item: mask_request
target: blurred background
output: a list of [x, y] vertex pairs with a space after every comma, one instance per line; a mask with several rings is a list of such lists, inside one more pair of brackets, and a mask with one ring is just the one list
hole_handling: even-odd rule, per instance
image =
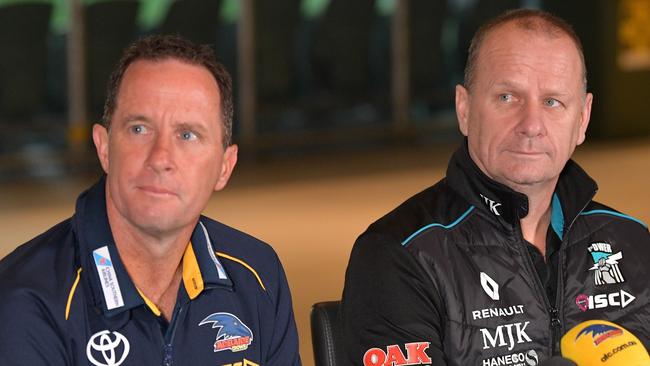
[[304, 364], [313, 365], [308, 312], [314, 302], [340, 298], [346, 264], [353, 241], [369, 224], [407, 198], [443, 178], [449, 156], [460, 143], [453, 103], [454, 86], [461, 81], [469, 40], [479, 24], [509, 8], [529, 7], [546, 9], [570, 21], [584, 42], [590, 91], [596, 94], [587, 144], [577, 150], [576, 159], [600, 184], [599, 200], [641, 220], [650, 221], [650, 11], [649, 0], [139, 0], [0, 0], [0, 256], [72, 214], [76, 196], [102, 174], [89, 136], [91, 126], [102, 114], [107, 78], [124, 47], [139, 37], [156, 33], [175, 33], [212, 46], [233, 76], [236, 105], [234, 139], [240, 146], [240, 163], [227, 189], [213, 197], [205, 213], [269, 242], [276, 248], [285, 266], [292, 289]]

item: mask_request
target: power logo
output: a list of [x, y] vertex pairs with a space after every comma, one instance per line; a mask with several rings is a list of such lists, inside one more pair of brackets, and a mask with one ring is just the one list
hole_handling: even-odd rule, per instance
[[430, 342], [418, 342], [416, 343], [408, 343], [404, 345], [406, 352], [406, 357], [404, 354], [399, 346], [400, 345], [390, 345], [386, 347], [386, 352], [378, 348], [371, 348], [364, 354], [363, 361], [364, 366], [390, 366], [413, 365], [417, 365], [430, 364], [432, 361], [425, 351], [429, 348]]

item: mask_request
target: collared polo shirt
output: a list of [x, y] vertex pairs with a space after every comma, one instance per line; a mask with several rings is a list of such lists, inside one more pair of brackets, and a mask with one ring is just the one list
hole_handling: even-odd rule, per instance
[[132, 365], [223, 365], [233, 366], [276, 365], [300, 365], [297, 334], [286, 277], [277, 256], [269, 246], [243, 233], [205, 217], [200, 217], [182, 258], [182, 280], [171, 320], [167, 323], [158, 308], [139, 291], [130, 278], [121, 260], [113, 239], [106, 214], [104, 179], [79, 197], [74, 216], [20, 247], [0, 262], [0, 365], [84, 365], [107, 366]]

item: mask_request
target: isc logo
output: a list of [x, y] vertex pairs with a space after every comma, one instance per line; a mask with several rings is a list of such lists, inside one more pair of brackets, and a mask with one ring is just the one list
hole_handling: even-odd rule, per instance
[[425, 352], [428, 348], [430, 344], [429, 342], [420, 342], [416, 343], [408, 343], [404, 345], [407, 352], [406, 356], [402, 353], [401, 348], [397, 345], [388, 345], [385, 352], [378, 348], [371, 348], [364, 354], [363, 361], [364, 366], [392, 366], [411, 365], [430, 364], [432, 361]]
[[605, 294], [590, 295], [582, 294], [576, 297], [576, 304], [583, 312], [588, 310], [606, 308], [611, 306], [624, 308], [634, 301], [635, 297], [623, 290], [618, 291], [620, 292]]

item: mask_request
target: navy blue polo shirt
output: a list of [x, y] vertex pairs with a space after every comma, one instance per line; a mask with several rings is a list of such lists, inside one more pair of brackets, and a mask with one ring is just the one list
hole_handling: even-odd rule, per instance
[[209, 365], [213, 366], [300, 365], [297, 334], [289, 290], [284, 272], [277, 256], [271, 247], [250, 236], [205, 217], [201, 217], [186, 248], [182, 261], [182, 279], [171, 321], [167, 322], [157, 307], [136, 288], [121, 261], [111, 233], [106, 213], [104, 178], [78, 198], [74, 216], [18, 248], [0, 262], [0, 365], [90, 365], [99, 366], [154, 365]]

